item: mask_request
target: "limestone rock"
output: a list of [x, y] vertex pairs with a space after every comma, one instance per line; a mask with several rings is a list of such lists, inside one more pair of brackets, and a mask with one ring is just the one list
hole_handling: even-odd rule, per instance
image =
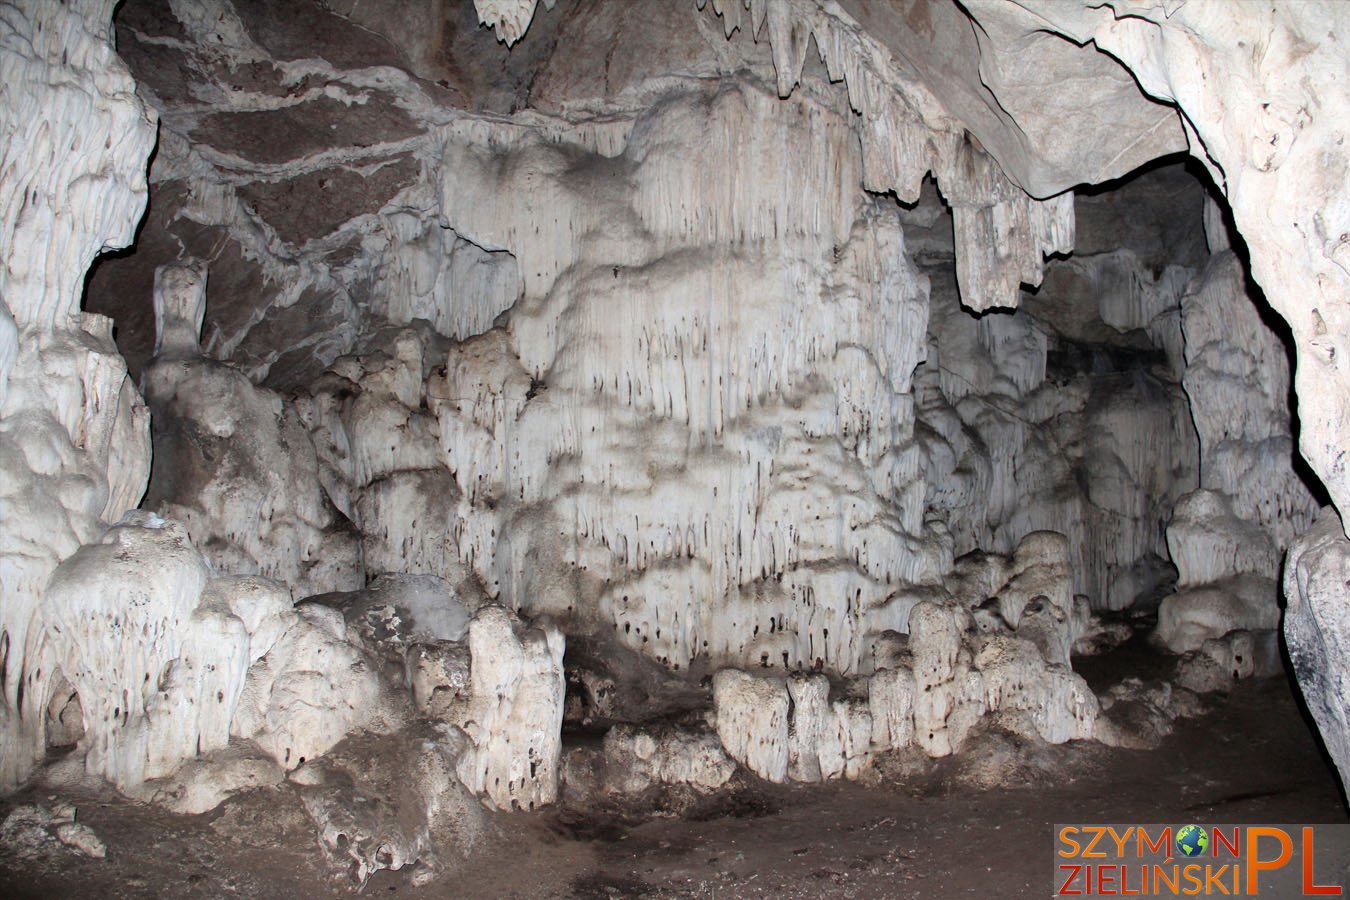
[[1098, 711], [1098, 702], [1083, 680], [1063, 665], [1048, 661], [1031, 641], [994, 635], [987, 640], [974, 661], [982, 675], [986, 706], [989, 711], [1012, 710], [1028, 712], [1035, 730], [1046, 742], [1055, 743], [1092, 738]]
[[405, 678], [411, 690], [415, 708], [433, 718], [442, 720], [452, 717], [455, 710], [468, 700], [472, 689], [471, 662], [468, 647], [461, 643], [412, 643], [405, 656]]
[[297, 618], [265, 654], [249, 668], [230, 733], [239, 738], [251, 739], [287, 771], [323, 754], [350, 732], [366, 730], [382, 733], [395, 729], [405, 714], [406, 702], [381, 679], [378, 666], [349, 638], [340, 612], [324, 607], [306, 603], [297, 609]]
[[305, 809], [318, 830], [320, 842], [355, 885], [364, 885], [371, 874], [381, 869], [399, 869], [417, 862], [432, 872], [466, 854], [476, 843], [484, 824], [482, 810], [454, 776], [456, 758], [465, 748], [464, 734], [443, 727], [414, 729], [382, 737], [366, 736], [348, 738], [323, 757], [292, 773]]
[[279, 638], [289, 629], [296, 619], [291, 592], [285, 584], [255, 576], [216, 576], [208, 582], [201, 601], [210, 606], [227, 609], [242, 622], [249, 636], [249, 664], [254, 663], [267, 654]]
[[606, 732], [602, 749], [602, 779], [593, 788], [620, 796], [636, 796], [657, 785], [686, 786], [702, 794], [710, 793], [724, 786], [736, 772], [736, 765], [725, 753], [714, 733], [682, 728], [658, 729], [620, 725]]
[[500, 605], [490, 604], [480, 608], [469, 623], [467, 640], [470, 654], [470, 688], [468, 698], [454, 713], [471, 744], [455, 765], [460, 781], [473, 793], [488, 800], [498, 808], [531, 810], [556, 800], [565, 686], [562, 664], [565, 639], [554, 623], [542, 622], [528, 628]]
[[49, 634], [63, 671], [79, 693], [84, 716], [87, 769], [124, 788], [170, 774], [185, 758], [225, 746], [248, 659], [248, 632], [227, 607], [201, 602], [210, 574], [204, 559], [191, 545], [183, 526], [138, 512], [111, 529], [100, 542], [84, 546], [55, 572], [46, 595]]
[[180, 264], [161, 266], [155, 272], [154, 306], [156, 342], [154, 352], [155, 356], [197, 356], [201, 354], [200, 337], [206, 306], [206, 289], [207, 269], [204, 263], [194, 260]]
[[909, 668], [899, 666], [875, 672], [868, 681], [872, 730], [871, 739], [873, 747], [880, 751], [902, 750], [913, 741], [915, 727], [913, 715], [916, 685], [913, 673]]
[[766, 780], [779, 784], [787, 780], [790, 752], [790, 698], [786, 682], [778, 678], [758, 678], [735, 669], [723, 669], [714, 676], [713, 687], [718, 737], [729, 756]]
[[178, 814], [195, 815], [213, 811], [234, 794], [255, 789], [276, 786], [285, 780], [285, 772], [270, 755], [245, 741], [234, 741], [227, 747], [189, 760], [165, 777], [152, 779], [128, 791], [129, 797], [155, 804]]
[[1345, 540], [1338, 517], [1329, 509], [1324, 509], [1315, 526], [1291, 547], [1284, 571], [1284, 592], [1288, 605], [1284, 619], [1284, 634], [1293, 668], [1308, 707], [1344, 782], [1350, 780], [1350, 726], [1347, 722], [1347, 711], [1350, 707], [1350, 681], [1346, 674], [1350, 666], [1350, 621], [1346, 613], [1346, 586], [1350, 581], [1350, 541]]
[[316, 455], [309, 437], [292, 410], [275, 393], [255, 386], [237, 370], [203, 358], [159, 359], [145, 374], [146, 393], [154, 414], [156, 474], [146, 499], [147, 505], [183, 521], [194, 541], [221, 570], [236, 574], [254, 574], [287, 582], [301, 595], [353, 587], [360, 582], [358, 547], [339, 521], [320, 484]]
[[[1168, 11], [1134, 7], [1131, 15], [1118, 17], [1110, 9], [1038, 1], [1019, 10], [1029, 32], [1049, 28], [1081, 45], [1090, 41], [1130, 69], [1146, 95], [1178, 105], [1192, 155], [1205, 165], [1232, 209], [1234, 222], [1250, 249], [1252, 274], [1274, 309], [1289, 323], [1300, 355], [1294, 386], [1299, 397], [1300, 448], [1339, 506], [1345, 506], [1349, 484], [1341, 456], [1348, 421], [1341, 400], [1347, 392], [1345, 309], [1339, 301], [1350, 284], [1350, 242], [1343, 238], [1346, 150], [1338, 143], [1340, 111], [1350, 105], [1350, 92], [1344, 74], [1343, 32], [1350, 12], [1340, 3], [1311, 3], [1255, 8], [1235, 19], [1223, 5], [1199, 4]], [[1296, 61], [1244, 53], [1242, 48], [1255, 45], [1308, 48]]]
[[1278, 588], [1274, 579], [1249, 574], [1232, 577], [1200, 586], [1185, 589], [1164, 599], [1159, 614], [1156, 638], [1172, 652], [1183, 653], [1198, 649], [1208, 640], [1219, 638], [1235, 630], [1271, 630], [1279, 625]]
[[798, 676], [786, 680], [793, 709], [789, 718], [789, 779], [800, 782], [820, 782], [842, 777], [856, 779], [870, 760], [873, 726], [872, 715], [867, 703], [859, 698], [847, 697], [832, 699], [829, 681], [823, 676]]
[[[1158, 689], [1128, 686], [1104, 715], [1069, 665], [1098, 611], [1161, 601], [1157, 639], [1183, 656], [1177, 680], [1198, 690], [1256, 670], [1278, 616], [1273, 575], [1289, 545], [1290, 620], [1325, 727], [1339, 736], [1333, 613], [1335, 546], [1322, 531], [1291, 545], [1311, 520], [1313, 498], [1292, 465], [1286, 352], [1256, 311], [1213, 198], [1227, 198], [1259, 281], [1295, 339], [1302, 448], [1335, 501], [1345, 503], [1350, 262], [1346, 202], [1344, 6], [1003, 2], [889, 4], [818, 0], [592, 3], [583, 15], [537, 15], [536, 0], [478, 0], [471, 10], [499, 39], [426, 2], [407, 12], [418, 34], [402, 39], [372, 4], [315, 4], [308, 36], [263, 4], [209, 0], [125, 5], [118, 35], [165, 127], [152, 171], [157, 206], [142, 236], [132, 291], [93, 275], [87, 309], [116, 309], [123, 350], [156, 355], [143, 380], [155, 412], [155, 467], [147, 508], [174, 515], [225, 578], [209, 581], [205, 563], [100, 531], [139, 500], [149, 467], [145, 415], [102, 318], [79, 311], [86, 267], [103, 246], [128, 240], [143, 202], [151, 124], [110, 46], [109, 2], [13, 2], [0, 70], [14, 98], [0, 114], [0, 233], [11, 251], [0, 278], [0, 790], [19, 783], [51, 737], [85, 742], [89, 764], [127, 789], [223, 742], [230, 724], [291, 767], [353, 730], [394, 728], [409, 705], [464, 729], [456, 776], [497, 806], [533, 806], [554, 796], [564, 690], [562, 629], [600, 635], [686, 685], [649, 703], [679, 707], [712, 671], [719, 735], [731, 756], [770, 780], [856, 777], [873, 753], [914, 744], [933, 757], [955, 752], [990, 714], [1047, 740], [1156, 741], [1175, 711]], [[1192, 240], [1147, 214], [1116, 230], [1079, 184], [1113, 178], [1185, 145], [1210, 175], [1214, 197], [1174, 205]], [[641, 704], [623, 666], [573, 668], [583, 718], [615, 720]], [[165, 562], [137, 585], [109, 546]], [[343, 591], [350, 618], [290, 602]], [[145, 637], [87, 625], [90, 612], [109, 626], [142, 615]], [[427, 591], [367, 584], [380, 574], [426, 579]], [[382, 859], [378, 839], [353, 857], [362, 877]], [[411, 859], [418, 838], [402, 835], [385, 861]]]
[[1129, 678], [1113, 686], [1099, 698], [1100, 712], [1094, 727], [1094, 738], [1109, 746], [1137, 749], [1155, 749], [1172, 730], [1175, 719], [1199, 715], [1204, 710], [1195, 692], [1167, 681], [1145, 682], [1137, 678]]
[[80, 312], [85, 269], [101, 250], [130, 244], [147, 199], [145, 161], [155, 140], [155, 119], [135, 93], [135, 85], [109, 40], [113, 3], [91, 0], [57, 5], [27, 0], [6, 6], [6, 40], [0, 50], [0, 79], [7, 87], [0, 114], [0, 172], [6, 173], [0, 192], [0, 235], [8, 252], [0, 273], [0, 640], [6, 648], [6, 676], [0, 682], [0, 791], [9, 791], [25, 779], [44, 753], [43, 712], [49, 701], [55, 663], [39, 608], [42, 591], [58, 564], [140, 501], [149, 467], [146, 413], [112, 344], [110, 321], [99, 315]]
[[1183, 380], [1201, 442], [1201, 488], [1223, 493], [1230, 500], [1234, 516], [1265, 529], [1277, 554], [1284, 551], [1294, 536], [1305, 532], [1315, 516], [1316, 505], [1312, 495], [1292, 466], [1294, 452], [1290, 414], [1288, 352], [1279, 336], [1260, 318], [1258, 302], [1247, 296], [1244, 271], [1234, 252], [1216, 253], [1203, 273], [1191, 283], [1181, 302], [1186, 361]]
[[[509, 45], [513, 44], [523, 36], [535, 13], [539, 0], [475, 0], [475, 5], [481, 22], [494, 29], [498, 39]], [[543, 0], [545, 8], [552, 8], [554, 0]]]
[[1271, 574], [1278, 570], [1278, 557], [1272, 536], [1256, 523], [1237, 518], [1226, 495], [1204, 490], [1187, 495], [1178, 506], [1168, 527], [1168, 538], [1179, 573], [1179, 591], [1164, 599], [1160, 608], [1156, 637], [1164, 645], [1178, 654], [1197, 649], [1208, 639], [1220, 638], [1232, 630], [1269, 630], [1278, 626], [1277, 586]]
[[92, 858], [105, 858], [107, 850], [104, 843], [91, 828], [75, 821], [76, 808], [68, 803], [59, 802], [52, 805], [20, 805], [11, 810], [0, 825], [0, 836], [8, 852], [19, 859], [34, 860], [48, 858], [63, 846]]
[[107, 854], [107, 849], [104, 843], [91, 828], [80, 823], [71, 822], [58, 825], [56, 829], [56, 837], [63, 844], [90, 858], [103, 859]]

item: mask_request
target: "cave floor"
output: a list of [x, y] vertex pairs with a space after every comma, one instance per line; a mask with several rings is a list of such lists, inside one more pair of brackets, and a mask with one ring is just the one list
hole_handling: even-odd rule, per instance
[[[1347, 823], [1338, 780], [1304, 723], [1296, 694], [1281, 677], [1242, 682], [1227, 696], [1211, 697], [1204, 717], [1182, 721], [1158, 751], [1130, 751], [1083, 743], [1027, 751], [1006, 735], [986, 734], [959, 756], [932, 763], [909, 757], [887, 759], [869, 785], [779, 786], [751, 783], [688, 818], [639, 816], [637, 810], [603, 812], [556, 809], [537, 814], [493, 815], [478, 851], [456, 870], [419, 886], [410, 870], [377, 873], [364, 887], [363, 895], [439, 898], [804, 897], [908, 898], [1049, 896], [1053, 890], [1052, 825], [1062, 822]], [[249, 794], [206, 816], [179, 817], [110, 796], [76, 797], [80, 821], [92, 827], [109, 848], [106, 860], [88, 859], [60, 846], [35, 855], [0, 846], [0, 896], [15, 898], [247, 897], [262, 898], [350, 896], [355, 889], [326, 865], [299, 804], [284, 790]], [[0, 805], [0, 816], [17, 803], [46, 801], [45, 793], [29, 791]]]

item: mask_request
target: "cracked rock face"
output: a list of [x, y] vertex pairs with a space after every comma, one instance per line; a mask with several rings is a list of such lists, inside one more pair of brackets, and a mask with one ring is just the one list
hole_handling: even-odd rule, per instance
[[[997, 722], [1034, 741], [1153, 745], [1204, 691], [1261, 670], [1279, 624], [1276, 577], [1284, 553], [1290, 654], [1338, 765], [1346, 766], [1343, 531], [1320, 497], [1345, 505], [1347, 217], [1344, 199], [1345, 5], [1312, 3], [1244, 10], [1192, 0], [1167, 14], [1138, 3], [573, 0], [298, 0], [129, 0], [121, 5], [0, 3], [0, 199], [0, 458], [0, 791], [21, 783], [51, 738], [76, 742], [86, 770], [135, 795], [196, 812], [289, 771], [324, 844], [358, 879], [429, 856], [444, 835], [473, 839], [468, 795], [507, 811], [554, 802], [561, 779], [618, 797], [719, 789], [740, 766], [771, 782], [861, 778], [878, 755], [913, 747], [933, 758], [960, 752], [982, 723]], [[1181, 656], [1175, 682], [1121, 684], [1097, 697], [1072, 669], [1074, 649], [1107, 641], [1103, 614], [1157, 606], [1157, 640]], [[564, 758], [560, 728], [566, 715], [612, 727], [602, 749]], [[1297, 364], [1259, 306], [1261, 292], [1288, 325]], [[135, 251], [103, 258], [83, 282], [94, 255], [135, 239]], [[1296, 434], [1320, 487], [1292, 461]], [[398, 756], [387, 772], [364, 772], [383, 749]], [[1301, 430], [1286, 405], [1292, 376]]]

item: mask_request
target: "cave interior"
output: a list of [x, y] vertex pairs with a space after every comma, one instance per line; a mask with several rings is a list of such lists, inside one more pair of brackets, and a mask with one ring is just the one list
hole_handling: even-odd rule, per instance
[[[9, 238], [0, 296], [0, 781], [11, 871], [82, 897], [40, 865], [61, 847], [101, 860], [107, 848], [72, 805], [104, 804], [100, 830], [148, 816], [221, 823], [312, 855], [330, 885], [438, 890], [539, 822], [736, 821], [764, 797], [886, 797], [952, 778], [977, 817], [991, 791], [1039, 791], [1064, 771], [1142, 771], [1186, 739], [1242, 743], [1242, 773], [1280, 765], [1253, 716], [1274, 716], [1314, 775], [1284, 807], [1201, 808], [1217, 821], [1346, 820], [1350, 543], [1345, 536], [1350, 260], [1345, 98], [1350, 8], [1332, 4], [1080, 3], [997, 0], [124, 0], [0, 3], [11, 36], [0, 41], [0, 233]], [[687, 895], [623, 880], [595, 887], [574, 896]], [[753, 896], [747, 867], [718, 896]], [[1185, 818], [1198, 808], [1162, 806], [1154, 821]], [[1146, 777], [1119, 788], [1146, 797]]]

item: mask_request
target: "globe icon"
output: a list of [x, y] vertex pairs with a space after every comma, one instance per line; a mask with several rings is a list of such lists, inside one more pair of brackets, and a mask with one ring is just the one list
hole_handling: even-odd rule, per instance
[[1195, 824], [1182, 827], [1177, 833], [1176, 844], [1181, 853], [1187, 857], [1195, 857], [1203, 853], [1209, 844], [1209, 837], [1205, 830]]

